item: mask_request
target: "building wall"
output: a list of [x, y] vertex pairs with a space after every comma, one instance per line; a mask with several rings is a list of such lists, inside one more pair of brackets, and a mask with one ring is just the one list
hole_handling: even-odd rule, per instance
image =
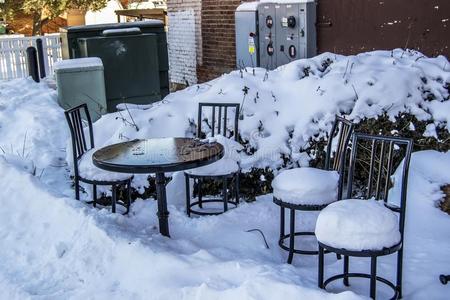
[[418, 50], [429, 56], [445, 55], [450, 58], [450, 0], [391, 0], [387, 1], [371, 0], [349, 0], [345, 1], [325, 0], [319, 0], [317, 17], [318, 47], [319, 52], [331, 52], [348, 55], [378, 49], [408, 48]]
[[[12, 21], [8, 22], [8, 27], [13, 33], [18, 34], [22, 34], [26, 36], [31, 36], [32, 34], [33, 20], [32, 16], [28, 15], [22, 13], [17, 15]], [[58, 17], [51, 20], [45, 19], [42, 23], [42, 34], [51, 33], [55, 33], [59, 32], [59, 28], [67, 26], [67, 22], [65, 18]]]
[[82, 10], [76, 9], [71, 9], [66, 13], [66, 17], [68, 26], [77, 26], [84, 25], [85, 23], [85, 16], [86, 12]]
[[203, 63], [198, 65], [197, 72], [199, 81], [202, 82], [209, 80], [235, 69], [235, 23], [234, 12], [241, 2], [247, 2], [249, 1], [231, 0], [225, 0], [221, 1], [213, 0], [202, 0], [202, 24], [203, 56]]
[[[85, 19], [85, 24], [88, 25], [96, 24], [115, 23], [117, 22], [117, 16], [115, 11], [123, 9], [121, 2], [117, 0], [109, 0], [104, 8], [98, 11], [87, 11], [84, 17]], [[126, 22], [126, 17], [121, 16], [121, 22]]]
[[202, 44], [201, 21], [201, 0], [167, 0], [168, 20], [168, 45], [170, 72], [169, 70], [170, 79], [172, 84], [195, 84], [198, 82], [197, 71], [197, 65], [202, 63]]
[[[450, 5], [450, 0], [392, 0], [388, 1], [368, 0], [349, 0], [345, 1], [327, 0], [318, 0], [317, 23], [317, 41], [318, 53], [327, 52], [335, 52], [347, 55], [375, 49], [411, 48], [421, 51], [426, 55], [431, 56], [442, 54], [450, 57], [450, 46], [448, 37], [450, 33], [449, 9]], [[234, 11], [239, 4], [249, 0], [168, 0], [169, 15], [174, 23], [178, 22], [175, 16], [169, 12], [177, 12], [193, 8], [195, 16], [196, 47], [197, 67], [195, 76], [199, 82], [203, 82], [235, 69], [235, 44]], [[172, 43], [177, 42], [182, 43], [185, 34], [172, 32]], [[188, 68], [183, 69], [184, 74], [194, 74], [191, 64]], [[192, 50], [185, 50], [185, 58], [190, 57]], [[171, 22], [169, 17], [169, 36]], [[181, 64], [181, 57], [177, 65]], [[176, 68], [172, 73], [177, 73]]]

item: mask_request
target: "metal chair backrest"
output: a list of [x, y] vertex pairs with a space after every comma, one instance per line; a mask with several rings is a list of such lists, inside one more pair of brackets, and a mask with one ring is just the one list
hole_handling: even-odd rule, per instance
[[[233, 136], [236, 141], [238, 141], [238, 122], [240, 106], [238, 103], [199, 103], [198, 116], [197, 137], [200, 138], [202, 137], [202, 128], [203, 120], [210, 128], [211, 132], [211, 136], [214, 136], [215, 134], [222, 135], [229, 138]], [[203, 110], [206, 108], [211, 108], [211, 113], [210, 118], [202, 120]], [[229, 117], [233, 117], [229, 119], [234, 123], [232, 130], [229, 130], [227, 124]], [[233, 107], [234, 109], [234, 116], [228, 116], [233, 113]], [[212, 122], [209, 125], [208, 121]], [[228, 112], [231, 107], [230, 113]]]
[[[94, 147], [93, 127], [88, 108], [85, 103], [65, 111], [65, 116], [70, 129], [72, 144], [73, 160], [75, 172], [75, 175], [78, 176], [78, 167], [77, 160], [86, 152]], [[88, 145], [85, 133], [83, 126], [82, 114], [84, 114], [88, 127], [89, 136], [88, 137], [89, 141], [89, 145]]]
[[[352, 135], [354, 130], [354, 124], [350, 121], [340, 116], [336, 116], [331, 130], [329, 134], [326, 153], [325, 164], [325, 170], [330, 170], [341, 171], [345, 164], [346, 152]], [[336, 137], [338, 138], [337, 143], [337, 147], [333, 151], [333, 142]], [[330, 160], [333, 158], [333, 161]]]
[[[386, 206], [393, 211], [400, 214], [399, 223], [400, 232], [403, 239], [407, 193], [407, 185], [410, 161], [413, 145], [413, 139], [397, 137], [371, 135], [360, 133], [354, 133], [352, 141], [352, 146], [348, 178], [347, 199], [358, 197], [364, 199], [374, 198], [378, 200], [383, 200]], [[391, 177], [397, 168], [403, 162], [401, 181], [399, 184], [400, 190], [400, 206], [388, 202], [389, 191], [392, 187]], [[358, 184], [354, 184], [354, 178], [356, 174], [359, 180]], [[357, 174], [356, 165], [361, 168]]]
[[[325, 161], [325, 170], [333, 170], [338, 172], [340, 176], [338, 187], [338, 199], [342, 199], [343, 190], [344, 182], [344, 175], [345, 171], [344, 169], [347, 156], [347, 152], [349, 143], [354, 130], [354, 124], [350, 121], [340, 116], [336, 116], [331, 130], [329, 134], [327, 147]], [[332, 149], [334, 140], [337, 137], [336, 149]]]

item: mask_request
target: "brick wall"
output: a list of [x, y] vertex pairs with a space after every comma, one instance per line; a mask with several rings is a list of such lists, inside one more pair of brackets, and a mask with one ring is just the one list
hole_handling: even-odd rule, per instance
[[[189, 78], [194, 72], [191, 67], [191, 63], [192, 51], [186, 47], [177, 47], [187, 41], [186, 33], [179, 24], [183, 23], [184, 27], [191, 26], [189, 22], [182, 22], [187, 15], [186, 11], [194, 11], [195, 21], [196, 64], [195, 77], [198, 82], [204, 82], [210, 80], [230, 71], [235, 69], [235, 23], [234, 14], [237, 7], [240, 3], [253, 1], [255, 0], [226, 0], [222, 1], [214, 0], [167, 0], [169, 23], [169, 61], [172, 60], [171, 67], [171, 81], [174, 83], [183, 83], [178, 79], [184, 77]], [[189, 84], [196, 83], [188, 80]], [[175, 27], [171, 31], [171, 26]], [[184, 57], [185, 63], [182, 62]]]
[[202, 0], [202, 15], [201, 13], [202, 22], [201, 26], [202, 30], [203, 54], [203, 62], [197, 66], [197, 75], [199, 82], [203, 82], [215, 78], [220, 75], [235, 69], [235, 24], [234, 13], [237, 7], [240, 3], [246, 1], [234, 0], [227, 0], [223, 1], [211, 0]]
[[201, 24], [201, 0], [167, 0], [168, 18], [168, 38], [169, 58], [171, 83], [175, 84], [179, 83], [183, 84], [187, 81], [190, 85], [197, 83], [197, 74], [196, 65], [202, 63], [202, 47]]
[[192, 9], [175, 12], [168, 12], [168, 16], [170, 24], [168, 28], [168, 44], [169, 66], [169, 73], [171, 84], [184, 84], [189, 85], [197, 83], [196, 66], [197, 68], [195, 33], [195, 13]]

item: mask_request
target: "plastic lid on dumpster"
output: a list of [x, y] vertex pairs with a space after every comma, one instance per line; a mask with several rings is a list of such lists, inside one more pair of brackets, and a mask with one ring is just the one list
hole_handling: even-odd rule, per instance
[[67, 73], [80, 72], [89, 71], [104, 70], [103, 64], [101, 59], [97, 57], [88, 57], [85, 58], [70, 59], [59, 61], [54, 64], [54, 69], [55, 73]]
[[134, 22], [116, 23], [98, 24], [88, 25], [76, 26], [64, 27], [60, 28], [60, 32], [83, 32], [96, 31], [108, 29], [116, 29], [133, 27], [146, 28], [164, 28], [164, 22], [160, 20], [148, 20], [146, 21], [138, 21]]

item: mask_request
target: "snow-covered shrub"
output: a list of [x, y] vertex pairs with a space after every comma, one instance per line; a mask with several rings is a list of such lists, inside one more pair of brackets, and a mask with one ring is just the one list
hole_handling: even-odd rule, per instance
[[[449, 99], [450, 71], [449, 61], [443, 56], [428, 58], [417, 52], [398, 49], [391, 51], [374, 51], [352, 56], [343, 56], [330, 53], [325, 53], [310, 59], [298, 60], [272, 71], [259, 68], [234, 71], [209, 82], [189, 87], [169, 95], [161, 102], [141, 108], [130, 105], [122, 112], [103, 116], [95, 125], [97, 146], [139, 138], [174, 136], [195, 136], [198, 102], [229, 102], [241, 104], [239, 127], [240, 139], [245, 148], [242, 154], [242, 191], [249, 196], [270, 191], [270, 179], [281, 169], [310, 165], [323, 166], [323, 149], [336, 114], [342, 115], [358, 124], [357, 130], [372, 133], [414, 137], [416, 144], [415, 150], [432, 149], [449, 150], [450, 103]], [[205, 114], [206, 123], [210, 123]]]

